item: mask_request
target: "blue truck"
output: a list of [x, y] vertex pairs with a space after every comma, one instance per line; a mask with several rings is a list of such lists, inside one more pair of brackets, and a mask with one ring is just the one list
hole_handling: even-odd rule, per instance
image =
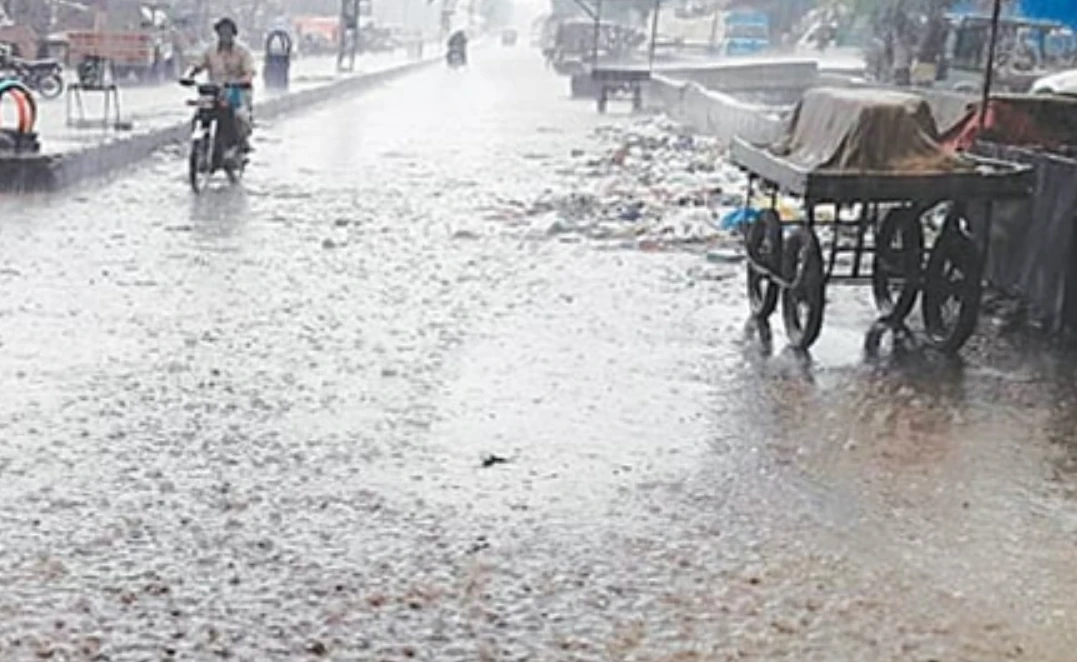
[[1072, 29], [1077, 27], [1077, 3], [1072, 0], [1021, 0], [1019, 7], [1020, 14], [1025, 17], [1041, 20], [1056, 21]]

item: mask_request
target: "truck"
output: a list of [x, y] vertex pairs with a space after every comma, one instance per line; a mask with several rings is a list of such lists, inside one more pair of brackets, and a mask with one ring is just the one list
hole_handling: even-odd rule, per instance
[[186, 67], [184, 42], [182, 36], [172, 23], [164, 5], [148, 2], [121, 1], [110, 4], [108, 13], [98, 12], [92, 27], [85, 29], [73, 29], [51, 35], [48, 42], [68, 66], [76, 67], [87, 59], [102, 59], [108, 61], [117, 80], [132, 79], [138, 82], [156, 82], [178, 78]]

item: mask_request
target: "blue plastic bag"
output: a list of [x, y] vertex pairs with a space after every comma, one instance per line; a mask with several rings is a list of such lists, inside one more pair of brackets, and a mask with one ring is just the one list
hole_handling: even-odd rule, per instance
[[227, 93], [227, 99], [229, 104], [232, 109], [237, 109], [241, 107], [244, 101], [242, 88], [234, 87], [229, 87]]
[[750, 207], [745, 208], [739, 208], [727, 214], [721, 219], [720, 228], [727, 231], [735, 230], [756, 220], [760, 214], [760, 210]]

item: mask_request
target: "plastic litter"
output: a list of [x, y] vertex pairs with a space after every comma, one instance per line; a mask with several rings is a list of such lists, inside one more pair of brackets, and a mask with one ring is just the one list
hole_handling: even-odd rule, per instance
[[[716, 138], [687, 134], [680, 126], [664, 117], [648, 117], [630, 124], [608, 125], [595, 129], [592, 143], [574, 148], [568, 161], [556, 171], [563, 183], [512, 214], [523, 214], [535, 234], [573, 235], [598, 240], [612, 240], [644, 250], [660, 250], [672, 247], [709, 251], [721, 246], [741, 247], [743, 226], [772, 204], [770, 195], [754, 194], [747, 209], [747, 177], [728, 161], [726, 149]], [[802, 211], [798, 201], [779, 196], [775, 201], [779, 215], [787, 221], [801, 217]]]

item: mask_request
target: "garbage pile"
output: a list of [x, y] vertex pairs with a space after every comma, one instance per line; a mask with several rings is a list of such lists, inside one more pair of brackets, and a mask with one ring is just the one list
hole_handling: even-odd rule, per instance
[[551, 234], [574, 233], [594, 239], [616, 241], [650, 251], [675, 248], [704, 250], [741, 245], [736, 231], [741, 223], [748, 179], [726, 159], [726, 150], [716, 139], [685, 133], [679, 126], [666, 118], [650, 117], [629, 125], [603, 126], [594, 133], [600, 147], [597, 157], [575, 149], [571, 166], [562, 171], [566, 183], [562, 190], [547, 192], [528, 208], [532, 232]]

